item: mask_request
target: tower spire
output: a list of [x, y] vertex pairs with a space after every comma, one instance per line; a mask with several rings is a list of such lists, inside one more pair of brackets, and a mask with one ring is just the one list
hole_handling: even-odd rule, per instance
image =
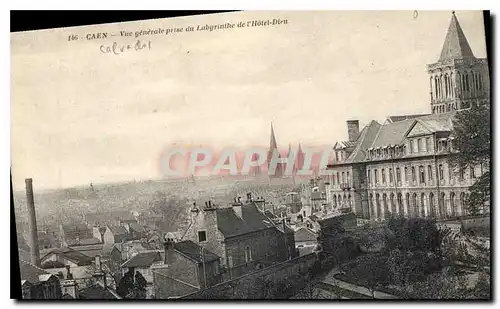
[[[268, 164], [268, 170], [271, 163], [272, 156], [275, 150], [278, 152], [278, 158], [282, 158], [279, 154], [279, 150], [278, 149], [276, 140], [273, 125], [271, 121], [271, 129], [270, 146], [269, 148], [267, 160]], [[278, 163], [274, 174], [273, 177], [281, 177], [283, 176], [282, 169], [282, 164]]]
[[474, 56], [466, 37], [459, 23], [454, 11], [453, 10], [451, 20], [449, 26], [442, 49], [441, 54], [439, 60], [440, 62], [448, 60], [455, 59], [474, 58]]

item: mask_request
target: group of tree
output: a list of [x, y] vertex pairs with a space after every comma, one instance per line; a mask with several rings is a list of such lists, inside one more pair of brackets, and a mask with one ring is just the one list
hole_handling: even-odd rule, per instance
[[[376, 252], [363, 252], [356, 258], [340, 265], [340, 269], [347, 277], [352, 278], [372, 291], [372, 296], [376, 289], [389, 289], [404, 298], [416, 299], [489, 298], [489, 271], [484, 271], [481, 267], [480, 277], [476, 284], [472, 286], [466, 285], [468, 273], [457, 265], [457, 260], [463, 253], [457, 248], [460, 248], [457, 236], [448, 229], [437, 227], [433, 220], [418, 218], [407, 219], [402, 217], [389, 219], [383, 233], [379, 233], [384, 239], [384, 247]], [[488, 254], [487, 250], [479, 253]]]
[[473, 105], [469, 110], [463, 111], [457, 113], [453, 122], [453, 132], [454, 138], [453, 147], [457, 152], [452, 158], [452, 163], [457, 170], [468, 170], [473, 169], [479, 166], [482, 172], [481, 175], [469, 189], [470, 193], [467, 203], [467, 210], [469, 214], [476, 215], [484, 211], [485, 206], [490, 204], [491, 181], [490, 176], [491, 146], [491, 115], [489, 105]]
[[146, 291], [147, 281], [139, 271], [135, 272], [133, 268], [130, 268], [127, 273], [125, 273], [118, 283], [116, 291], [119, 296], [124, 299], [146, 299]]

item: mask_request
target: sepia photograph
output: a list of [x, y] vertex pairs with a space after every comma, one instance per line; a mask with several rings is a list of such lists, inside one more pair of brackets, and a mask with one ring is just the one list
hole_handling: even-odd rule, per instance
[[360, 300], [367, 301], [474, 300], [491, 301], [491, 140], [489, 34], [490, 16], [489, 11], [447, 11], [236, 11], [10, 32], [11, 151], [11, 206], [15, 222], [11, 228], [11, 250], [18, 260], [11, 262], [11, 272], [21, 300], [291, 300]]

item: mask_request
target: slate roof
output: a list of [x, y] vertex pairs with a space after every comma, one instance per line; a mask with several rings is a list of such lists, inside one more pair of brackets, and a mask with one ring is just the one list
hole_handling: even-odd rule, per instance
[[397, 122], [399, 121], [413, 119], [418, 118], [420, 117], [430, 115], [428, 114], [416, 114], [412, 115], [407, 115], [389, 116], [388, 115], [387, 120], [392, 123], [393, 122]]
[[91, 263], [93, 259], [90, 257], [80, 252], [70, 248], [58, 248], [48, 251], [48, 253], [41, 259], [44, 260], [48, 255], [52, 254], [56, 254], [59, 255], [68, 260], [80, 266], [87, 265]]
[[109, 289], [105, 289], [105, 288], [99, 285], [94, 285], [81, 290], [78, 294], [78, 298], [81, 299], [100, 299], [98, 300], [105, 299], [119, 299], [116, 294], [112, 293]]
[[[188, 258], [198, 263], [203, 263], [202, 256], [202, 250], [201, 252], [202, 247], [191, 241], [189, 240], [180, 242], [174, 244], [174, 249]], [[219, 258], [217, 255], [206, 249], [204, 249], [203, 252], [204, 262], [207, 263], [218, 260]]]
[[241, 206], [242, 210], [242, 218], [236, 215], [233, 209], [227, 208], [216, 209], [218, 229], [226, 238], [237, 236], [269, 228], [269, 225], [263, 222], [270, 220], [258, 210], [254, 203]]
[[466, 37], [454, 13], [453, 13], [440, 56], [439, 61], [444, 61], [453, 59], [474, 58], [474, 56]]
[[410, 127], [416, 121], [413, 119], [408, 119], [410, 120], [405, 120], [397, 122], [384, 124], [385, 125], [380, 126], [379, 130], [372, 144], [369, 148], [385, 147], [391, 145], [399, 145], [403, 141], [405, 137], [404, 135]]
[[163, 260], [162, 259], [160, 252], [156, 251], [151, 251], [147, 252], [141, 252], [136, 255], [132, 257], [121, 265], [122, 268], [138, 267], [142, 268], [149, 267], [155, 262]]
[[296, 231], [295, 232], [294, 236], [295, 240], [295, 242], [316, 241], [318, 236], [318, 235], [309, 229], [307, 228], [301, 228]]
[[21, 280], [25, 280], [31, 283], [35, 283], [40, 282], [40, 276], [49, 275], [51, 275], [50, 274], [41, 268], [38, 267], [30, 263], [21, 260], [19, 264], [20, 266], [20, 270]]
[[389, 119], [385, 124], [381, 125], [375, 121], [371, 121], [368, 125], [364, 127], [356, 141], [356, 146], [352, 152], [346, 160], [337, 164], [364, 162], [368, 149], [401, 144], [405, 140], [406, 136], [417, 123], [421, 124], [431, 132], [452, 132], [453, 128], [453, 119], [455, 112], [441, 114], [398, 116], [396, 117], [407, 117], [408, 119], [391, 122]]

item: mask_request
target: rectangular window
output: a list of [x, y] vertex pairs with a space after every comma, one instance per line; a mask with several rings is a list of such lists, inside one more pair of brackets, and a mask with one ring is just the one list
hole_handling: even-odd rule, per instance
[[401, 174], [399, 166], [397, 169], [396, 167], [396, 180], [398, 183], [401, 182]]
[[426, 139], [426, 148], [427, 152], [430, 152], [432, 150], [431, 139], [432, 138], [428, 137]]
[[407, 167], [404, 168], [405, 182], [407, 183], [409, 182], [409, 178], [408, 169]]
[[432, 170], [432, 166], [430, 165], [428, 165], [428, 180], [431, 181], [433, 180]]
[[368, 182], [368, 184], [371, 184], [371, 171], [369, 170], [367, 170]]
[[201, 242], [205, 242], [207, 239], [206, 235], [206, 231], [198, 231], [198, 241]]
[[442, 164], [440, 164], [439, 167], [439, 180], [444, 180], [444, 169]]
[[392, 168], [389, 168], [389, 182], [392, 183], [394, 182], [394, 178]]
[[251, 254], [251, 250], [249, 246], [246, 246], [245, 251], [245, 260], [247, 263], [251, 261], [252, 259]]
[[418, 153], [419, 151], [418, 147], [418, 143], [417, 140], [412, 140], [413, 144], [413, 149], [411, 150], [415, 153]]
[[414, 148], [413, 145], [413, 140], [411, 140], [409, 141], [408, 154], [411, 154], [412, 153]]
[[374, 171], [375, 184], [378, 184], [379, 180], [378, 176], [378, 172], [376, 168]]
[[347, 183], [350, 183], [350, 172], [347, 172]]
[[229, 268], [232, 268], [233, 266], [233, 260], [232, 256], [228, 256], [228, 264]]
[[420, 138], [420, 144], [421, 142], [420, 150], [421, 148], [422, 152], [426, 152], [428, 151], [426, 145], [426, 141], [423, 137], [421, 140]]
[[411, 174], [412, 178], [412, 182], [416, 182], [416, 174], [415, 167], [410, 168], [413, 170], [411, 170], [412, 172], [412, 176]]
[[385, 169], [382, 169], [381, 171], [382, 179], [382, 183], [385, 184], [386, 182], [386, 178]]
[[460, 180], [463, 180], [465, 177], [465, 169], [461, 167], [459, 169], [459, 174]]
[[420, 166], [419, 169], [420, 182], [421, 184], [425, 183], [425, 174], [424, 167], [422, 166]]

